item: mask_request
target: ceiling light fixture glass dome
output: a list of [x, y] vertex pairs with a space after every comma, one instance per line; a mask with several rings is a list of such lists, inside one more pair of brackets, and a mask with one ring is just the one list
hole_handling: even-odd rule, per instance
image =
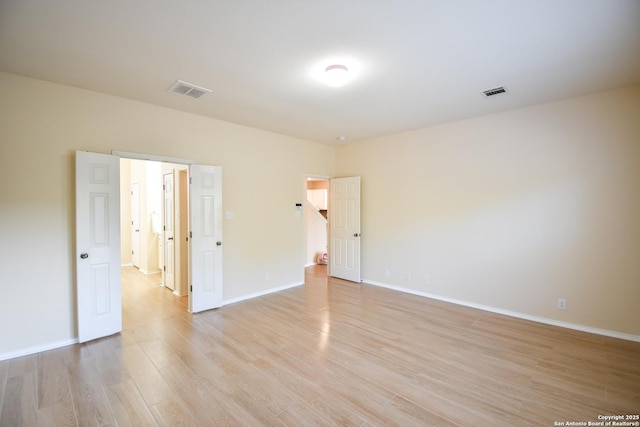
[[347, 82], [349, 77], [348, 70], [346, 66], [341, 64], [334, 64], [326, 67], [324, 79], [326, 84], [333, 87], [338, 87], [343, 85]]

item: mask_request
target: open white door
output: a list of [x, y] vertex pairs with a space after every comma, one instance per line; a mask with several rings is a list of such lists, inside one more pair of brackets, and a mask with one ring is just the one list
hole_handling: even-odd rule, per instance
[[163, 270], [165, 286], [172, 290], [175, 289], [174, 277], [175, 273], [175, 236], [174, 223], [175, 216], [174, 207], [174, 173], [171, 172], [163, 175], [163, 209], [164, 225], [163, 229], [164, 249], [164, 265]]
[[356, 282], [361, 282], [360, 261], [360, 177], [350, 177], [344, 178], [332, 179], [330, 187], [329, 223], [330, 233], [329, 258], [329, 274], [334, 277]]
[[119, 156], [76, 151], [76, 256], [77, 304], [79, 341], [83, 342], [120, 332], [122, 328], [121, 295], [120, 232]]
[[131, 258], [133, 267], [140, 268], [140, 196], [139, 183], [131, 183], [131, 240], [132, 254]]
[[190, 188], [189, 205], [190, 219], [190, 275], [191, 279], [190, 296], [190, 311], [194, 313], [222, 306], [222, 216], [222, 167], [198, 165], [190, 165]]

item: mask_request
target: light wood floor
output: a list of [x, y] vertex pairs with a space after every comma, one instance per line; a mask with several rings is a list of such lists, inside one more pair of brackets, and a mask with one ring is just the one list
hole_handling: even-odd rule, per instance
[[145, 276], [130, 268], [125, 271], [123, 282], [123, 333], [100, 340], [0, 362], [0, 426], [38, 425], [139, 425], [194, 426], [219, 425], [362, 426], [387, 425], [410, 426], [553, 426], [555, 421], [598, 421], [598, 415], [638, 414], [640, 410], [640, 344], [542, 325], [374, 287], [325, 278], [322, 266], [307, 270], [306, 285], [196, 315], [187, 314], [185, 298], [177, 298], [158, 284], [159, 276]]

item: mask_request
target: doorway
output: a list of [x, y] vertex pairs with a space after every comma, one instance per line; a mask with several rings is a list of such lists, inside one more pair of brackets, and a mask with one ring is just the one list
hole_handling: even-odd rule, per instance
[[[114, 151], [110, 154], [76, 151], [75, 163], [76, 199], [76, 249], [79, 259], [76, 265], [76, 283], [79, 342], [85, 342], [122, 331], [122, 279], [121, 274], [122, 258], [130, 254], [131, 239], [123, 239], [121, 233], [130, 230], [130, 186], [119, 184], [130, 182], [133, 172], [124, 173], [125, 178], [121, 180], [120, 163], [121, 158], [165, 162], [173, 160], [159, 156], [152, 156], [135, 153]], [[222, 259], [222, 168], [218, 166], [198, 165], [191, 161], [176, 159], [180, 164], [188, 165], [189, 253], [188, 299], [189, 311], [195, 313], [223, 306]], [[148, 208], [146, 213], [141, 211], [141, 236], [144, 226], [158, 228], [158, 212]], [[146, 257], [141, 256], [140, 267], [150, 272], [153, 265], [160, 266], [159, 257], [161, 252], [149, 251]], [[140, 240], [142, 256], [145, 244], [153, 246], [158, 244], [158, 237], [145, 239], [143, 235]], [[144, 198], [147, 188], [140, 188], [141, 208], [148, 207], [149, 201]], [[147, 196], [161, 198], [161, 191], [149, 191]], [[162, 185], [154, 179], [150, 179], [147, 186]]]
[[[305, 192], [304, 196], [305, 204], [304, 208], [305, 268], [318, 264], [318, 254], [327, 254], [327, 259], [320, 262], [327, 263], [327, 275], [357, 283], [361, 282], [360, 250], [361, 246], [360, 237], [360, 177], [356, 176], [340, 178], [334, 178], [311, 176], [305, 176], [304, 187]], [[324, 220], [322, 225], [318, 225], [318, 215], [322, 215]]]
[[[124, 158], [120, 158], [121, 211], [121, 263], [122, 267], [133, 266], [142, 274], [152, 278], [178, 297], [186, 297], [188, 293], [188, 241], [187, 237], [188, 223], [188, 165]], [[127, 188], [131, 188], [129, 194], [125, 193]], [[136, 276], [129, 275], [129, 279]]]
[[313, 270], [317, 273], [323, 271], [326, 276], [326, 264], [328, 260], [328, 221], [329, 179], [325, 177], [319, 177], [307, 176], [304, 182], [304, 209], [305, 251], [305, 261], [304, 263], [306, 271], [313, 266], [321, 266]]

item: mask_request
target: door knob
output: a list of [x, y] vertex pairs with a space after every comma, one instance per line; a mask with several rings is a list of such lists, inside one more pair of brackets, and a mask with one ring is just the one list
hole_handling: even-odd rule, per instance
[[169, 237], [168, 240], [174, 240], [174, 238], [173, 237]]
[[352, 236], [357, 237], [361, 236], [360, 235], [359, 233], [356, 233]]
[[85, 259], [89, 257], [88, 253], [82, 253], [81, 255], [80, 253], [80, 258], [83, 259]]
[[221, 246], [222, 244], [222, 242], [221, 241], [217, 241], [216, 244], [217, 246]]

